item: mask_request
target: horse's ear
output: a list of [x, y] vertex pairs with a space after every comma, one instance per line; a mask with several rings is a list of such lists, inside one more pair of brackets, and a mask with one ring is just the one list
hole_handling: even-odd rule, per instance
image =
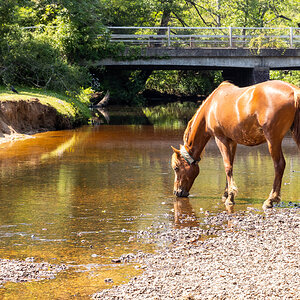
[[172, 146], [171, 147], [175, 154], [180, 155], [180, 150], [177, 149]]

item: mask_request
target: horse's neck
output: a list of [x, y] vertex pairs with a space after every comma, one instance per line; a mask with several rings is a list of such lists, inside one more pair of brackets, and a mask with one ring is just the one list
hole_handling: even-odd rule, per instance
[[184, 136], [184, 141], [185, 145], [189, 152], [192, 157], [197, 160], [200, 158], [201, 154], [203, 151], [205, 146], [210, 138], [209, 134], [206, 130], [206, 126], [205, 113], [206, 109], [209, 104], [209, 101], [206, 101], [197, 111], [194, 116], [189, 123]]

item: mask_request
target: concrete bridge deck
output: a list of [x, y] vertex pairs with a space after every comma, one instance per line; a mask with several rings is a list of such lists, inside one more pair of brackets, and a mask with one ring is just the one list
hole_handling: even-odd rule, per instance
[[216, 48], [209, 49], [193, 48], [169, 48], [165, 47], [161, 48], [158, 47], [154, 48], [149, 48], [141, 49], [137, 59], [126, 59], [127, 52], [123, 53], [122, 58], [116, 60], [111, 58], [102, 60], [94, 63], [93, 66], [105, 66], [106, 68], [123, 69], [145, 69], [149, 70], [166, 69], [184, 69], [189, 70], [194, 69], [223, 70], [224, 78], [232, 81], [241, 86], [260, 82], [269, 79], [269, 70], [300, 70], [300, 49], [252, 49], [254, 50], [239, 48], [225, 48], [220, 49]]
[[122, 60], [116, 60], [111, 58], [95, 62], [95, 66], [118, 67], [141, 69], [177, 69], [206, 68], [210, 69], [237, 68], [249, 68], [262, 67], [272, 69], [300, 69], [300, 49], [267, 49], [255, 50], [237, 48], [219, 49], [180, 48], [146, 48], [141, 50], [138, 59], [126, 59], [126, 50]]
[[[116, 69], [140, 69], [144, 70], [167, 69], [194, 69], [223, 70], [223, 78], [231, 80], [240, 85], [247, 85], [269, 79], [269, 70], [300, 70], [300, 28], [274, 27], [108, 27], [107, 35], [111, 43], [122, 43], [129, 47], [117, 59], [109, 58], [93, 63], [94, 67], [103, 66]], [[134, 55], [130, 55], [131, 49], [129, 45], [140, 45], [141, 49], [137, 53], [134, 47]]]

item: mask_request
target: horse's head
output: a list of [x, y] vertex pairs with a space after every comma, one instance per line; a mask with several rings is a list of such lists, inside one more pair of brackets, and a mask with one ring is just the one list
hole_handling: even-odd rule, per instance
[[174, 152], [172, 156], [172, 167], [175, 173], [174, 188], [174, 194], [178, 197], [187, 197], [195, 179], [199, 173], [199, 169], [198, 162], [192, 159], [190, 160], [185, 156], [190, 155], [186, 152], [185, 147], [181, 145], [180, 151], [172, 147]]

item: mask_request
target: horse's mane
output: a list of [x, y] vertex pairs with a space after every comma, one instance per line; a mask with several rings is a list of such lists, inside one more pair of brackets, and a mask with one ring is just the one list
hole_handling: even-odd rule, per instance
[[229, 81], [223, 81], [216, 89], [212, 91], [206, 99], [202, 102], [200, 106], [197, 110], [193, 116], [190, 121], [189, 121], [184, 133], [183, 140], [184, 143], [188, 143], [187, 142], [191, 133], [191, 128], [193, 124], [196, 117], [200, 111], [203, 107], [213, 95], [219, 88], [227, 84], [235, 86], [234, 84]]
[[205, 100], [197, 110], [193, 117], [191, 119], [188, 123], [188, 124], [184, 132], [183, 140], [185, 144], [186, 143], [187, 143], [191, 130], [192, 125], [196, 115], [197, 115], [198, 111], [199, 111], [206, 100]]

